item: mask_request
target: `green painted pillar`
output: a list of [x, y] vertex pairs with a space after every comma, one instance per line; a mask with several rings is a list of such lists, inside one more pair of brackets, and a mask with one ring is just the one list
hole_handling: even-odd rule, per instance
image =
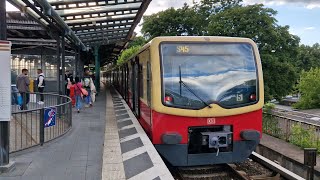
[[95, 46], [94, 50], [95, 64], [95, 86], [98, 93], [100, 89], [100, 64], [99, 49], [100, 46]]

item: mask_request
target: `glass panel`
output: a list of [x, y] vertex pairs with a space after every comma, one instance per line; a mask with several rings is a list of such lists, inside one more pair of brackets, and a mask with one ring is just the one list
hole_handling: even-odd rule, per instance
[[163, 96], [165, 104], [171, 106], [190, 109], [200, 109], [206, 107], [206, 104], [216, 103], [225, 107], [234, 107], [242, 106], [249, 103], [253, 103], [257, 100], [251, 100], [256, 96], [257, 88], [257, 76], [255, 60], [252, 46], [249, 44], [214, 43], [206, 44], [168, 44], [161, 44], [161, 50], [163, 81]]

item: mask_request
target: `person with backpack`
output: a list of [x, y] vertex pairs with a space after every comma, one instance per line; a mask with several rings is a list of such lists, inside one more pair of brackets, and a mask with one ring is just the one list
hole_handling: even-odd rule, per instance
[[92, 78], [90, 77], [90, 73], [88, 69], [85, 71], [85, 75], [83, 79], [83, 83], [82, 83], [84, 88], [88, 93], [88, 94], [85, 98], [85, 102], [88, 108], [90, 105], [90, 107], [94, 106], [92, 104], [91, 93], [97, 92], [96, 91]]
[[37, 72], [38, 75], [36, 83], [37, 83], [38, 92], [40, 93], [40, 101], [37, 103], [41, 105], [42, 104], [44, 104], [44, 96], [43, 94], [45, 86], [45, 80], [44, 73], [43, 75], [42, 69], [38, 69]]

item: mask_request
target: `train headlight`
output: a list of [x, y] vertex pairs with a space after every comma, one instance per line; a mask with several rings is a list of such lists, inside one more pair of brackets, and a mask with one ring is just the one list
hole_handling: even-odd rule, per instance
[[164, 100], [166, 104], [172, 104], [173, 102], [173, 98], [170, 96], [165, 96]]
[[256, 94], [251, 94], [249, 98], [251, 102], [252, 101], [256, 101]]

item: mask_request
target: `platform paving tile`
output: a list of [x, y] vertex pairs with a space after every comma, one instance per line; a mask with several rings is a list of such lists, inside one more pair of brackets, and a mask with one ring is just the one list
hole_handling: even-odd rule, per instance
[[119, 145], [121, 145], [121, 150], [122, 154], [127, 153], [125, 152], [131, 151], [138, 148], [143, 146], [143, 144], [140, 138], [139, 137], [125, 142], [123, 142]]
[[146, 152], [139, 155], [127, 160], [123, 162], [126, 175], [127, 178], [130, 178], [154, 166], [147, 152]]
[[133, 135], [137, 133], [137, 131], [133, 126], [132, 128], [121, 130], [119, 131], [119, 135], [120, 139], [128, 136]]
[[121, 110], [119, 111], [115, 111], [115, 113], [117, 116], [120, 115], [127, 114], [127, 110]]
[[129, 119], [125, 121], [118, 122], [118, 128], [121, 129], [126, 126], [132, 125], [134, 123]]
[[[64, 180], [100, 180], [102, 172], [102, 162], [103, 146], [105, 135], [105, 120], [106, 100], [105, 91], [101, 91], [93, 107], [91, 108], [83, 108], [79, 114], [74, 110], [73, 115], [73, 128], [65, 135], [58, 139], [48, 143], [41, 147], [36, 147], [31, 150], [11, 155], [11, 159], [17, 163], [17, 168], [9, 173], [0, 174], [0, 180], [38, 180], [55, 180], [59, 179]], [[114, 136], [119, 138], [117, 134]], [[120, 152], [120, 144], [118, 148]]]
[[114, 110], [117, 111], [122, 110], [126, 110], [125, 106], [121, 105], [123, 106], [114, 106]]

